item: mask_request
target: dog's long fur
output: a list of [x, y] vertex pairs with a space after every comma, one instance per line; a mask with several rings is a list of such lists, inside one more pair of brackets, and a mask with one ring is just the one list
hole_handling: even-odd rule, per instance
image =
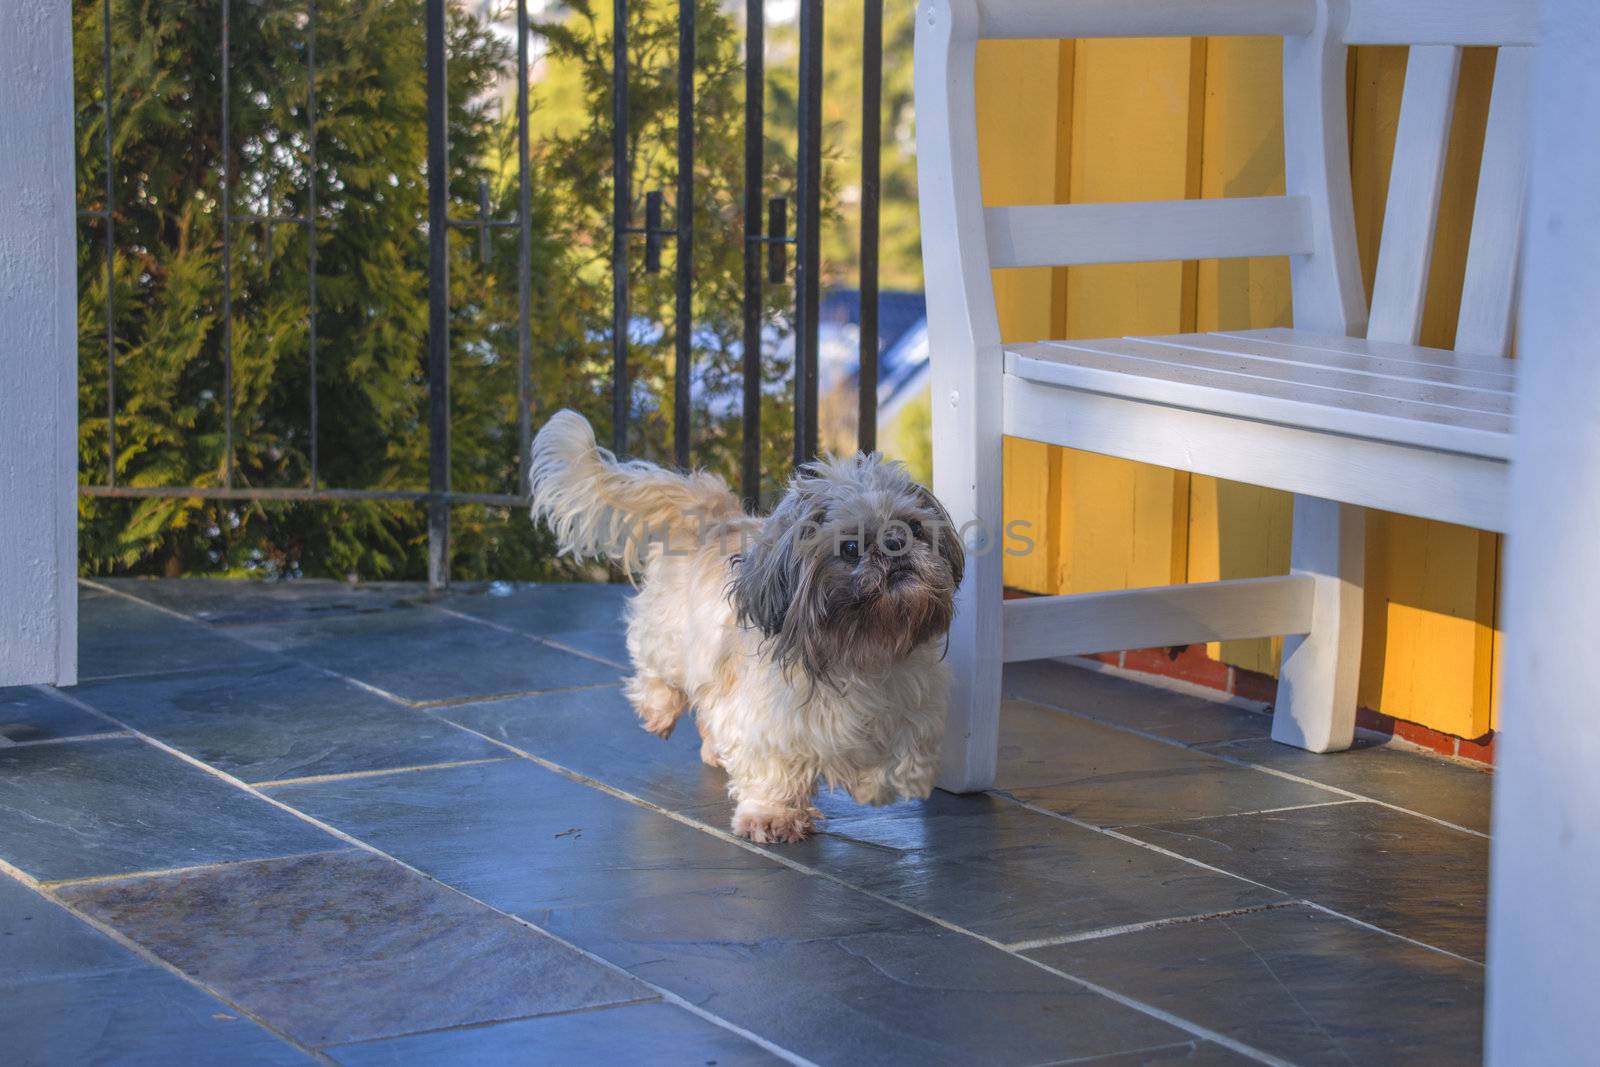
[[678, 474], [641, 461], [622, 463], [596, 445], [590, 424], [569, 410], [555, 414], [535, 438], [532, 457], [533, 518], [548, 522], [564, 554], [615, 560], [641, 588], [628, 606], [628, 645], [635, 672], [624, 690], [647, 729], [665, 739], [690, 707], [696, 712], [705, 763], [726, 768], [736, 807], [733, 830], [758, 841], [798, 840], [810, 832], [817, 813], [810, 801], [819, 781], [847, 790], [858, 802], [877, 804], [928, 795], [939, 762], [948, 680], [941, 653], [965, 559], [960, 541], [939, 503], [896, 465], [871, 456], [821, 460], [800, 470], [770, 517], [749, 516], [723, 481], [710, 473]]

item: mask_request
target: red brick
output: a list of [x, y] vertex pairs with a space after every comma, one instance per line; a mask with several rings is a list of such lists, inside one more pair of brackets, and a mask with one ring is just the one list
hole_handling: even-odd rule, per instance
[[1479, 738], [1470, 740], [1465, 738], [1458, 740], [1457, 753], [1462, 758], [1493, 766], [1495, 759], [1495, 745], [1498, 734], [1492, 731]]
[[1396, 721], [1388, 716], [1368, 708], [1362, 707], [1357, 709], [1356, 723], [1358, 727], [1388, 735], [1394, 735]]
[[1421, 725], [1401, 720], [1394, 720], [1394, 736], [1444, 755], [1455, 755], [1457, 739], [1453, 736]]
[[1130, 669], [1186, 681], [1227, 692], [1229, 669], [1227, 665], [1206, 655], [1204, 644], [1163, 648], [1131, 650], [1125, 653], [1124, 666]]
[[1232, 693], [1241, 697], [1270, 704], [1276, 700], [1277, 686], [1276, 678], [1260, 672], [1235, 667], [1233, 671]]

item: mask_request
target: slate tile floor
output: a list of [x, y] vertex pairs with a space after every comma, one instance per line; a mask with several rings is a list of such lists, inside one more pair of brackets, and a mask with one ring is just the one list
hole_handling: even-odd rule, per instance
[[68, 691], [0, 690], [0, 1026], [6, 1063], [656, 1064], [1467, 1063], [1479, 1060], [1489, 777], [1465, 767], [1370, 742], [1340, 756], [1315, 757], [1273, 745], [1261, 713], [1054, 662], [1007, 670], [1000, 781], [990, 793], [869, 809], [826, 795], [823, 832], [803, 845], [756, 847], [730, 839], [721, 773], [701, 767], [692, 730], [663, 745], [637, 728], [620, 696], [622, 587], [466, 587], [435, 599], [410, 585], [264, 584], [179, 580], [87, 582], [80, 597], [84, 683]]

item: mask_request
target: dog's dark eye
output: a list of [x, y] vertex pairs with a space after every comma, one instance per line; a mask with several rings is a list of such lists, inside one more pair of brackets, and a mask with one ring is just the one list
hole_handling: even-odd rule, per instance
[[911, 520], [909, 524], [909, 528], [912, 538], [921, 538], [923, 527], [919, 520]]
[[841, 557], [848, 561], [853, 562], [859, 560], [859, 544], [856, 539], [842, 541], [839, 549]]

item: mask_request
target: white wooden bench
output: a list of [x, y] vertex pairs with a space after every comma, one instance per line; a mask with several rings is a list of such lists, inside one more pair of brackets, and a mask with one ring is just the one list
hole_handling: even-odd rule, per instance
[[[1505, 531], [1515, 363], [1508, 357], [1524, 201], [1526, 110], [1534, 37], [1533, 0], [922, 0], [918, 10], [915, 65], [919, 181], [932, 365], [935, 489], [956, 520], [1001, 530], [1001, 437], [1008, 435], [1294, 492], [1292, 573], [1261, 578], [1002, 602], [1002, 554], [990, 551], [970, 561], [948, 653], [956, 674], [941, 785], [956, 790], [982, 789], [994, 779], [1002, 662], [1225, 639], [1286, 635], [1272, 736], [1319, 753], [1347, 748], [1353, 739], [1361, 633], [1364, 507]], [[1277, 197], [987, 208], [981, 203], [973, 70], [982, 38], [1233, 36], [1282, 36], [1286, 195]], [[1075, 342], [1001, 343], [990, 268], [1242, 257], [1287, 254], [1291, 267], [1294, 328]], [[1454, 352], [1417, 347], [1462, 46], [1499, 46]], [[1370, 311], [1359, 275], [1347, 143], [1346, 54], [1355, 43], [1411, 45]]]

